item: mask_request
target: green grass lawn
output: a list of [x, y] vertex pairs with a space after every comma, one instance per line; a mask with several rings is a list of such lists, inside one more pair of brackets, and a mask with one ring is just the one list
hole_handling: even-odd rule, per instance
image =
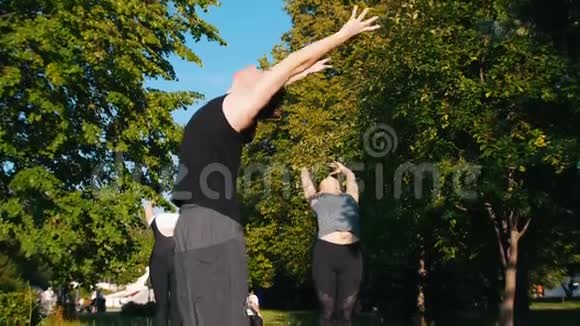
[[[263, 311], [264, 322], [265, 326], [288, 326], [292, 325], [299, 326], [304, 326], [317, 325], [317, 317], [316, 313], [309, 311], [295, 311], [291, 312], [285, 311], [273, 311]], [[373, 323], [371, 315], [362, 315], [357, 317], [356, 321], [352, 324], [356, 326], [369, 326], [380, 325], [376, 322]], [[391, 323], [390, 325], [399, 325], [397, 324]]]
[[[101, 314], [86, 314], [79, 316], [79, 321], [69, 322], [59, 326], [153, 326], [152, 320], [148, 318], [125, 317], [119, 313], [115, 312], [110, 312]], [[316, 313], [309, 311], [294, 311], [290, 312], [286, 311], [263, 310], [264, 326], [274, 326], [278, 325], [291, 326], [302, 326], [317, 325], [316, 321], [317, 317]], [[379, 325], [370, 321], [371, 317], [367, 316], [359, 316], [358, 320], [353, 324], [356, 326], [364, 326]], [[44, 325], [49, 326], [58, 325], [53, 321], [45, 321]], [[394, 326], [399, 324], [388, 324]]]
[[[580, 301], [572, 301], [570, 302], [539, 302], [533, 303], [529, 326], [576, 326], [580, 325]], [[58, 326], [153, 326], [152, 320], [145, 318], [135, 318], [125, 317], [118, 313], [111, 312], [99, 315], [81, 315], [79, 321], [66, 323]], [[309, 311], [286, 311], [264, 310], [263, 314], [265, 322], [264, 326], [312, 326], [317, 325], [316, 320], [316, 313]], [[495, 323], [493, 317], [485, 316], [479, 316], [469, 315], [441, 324], [447, 326], [491, 326]], [[363, 314], [358, 316], [354, 324], [356, 326], [379, 326], [378, 322], [373, 319], [371, 315], [367, 314]], [[393, 326], [404, 326], [404, 323], [388, 322], [384, 325]], [[48, 326], [57, 325], [55, 322], [46, 321], [43, 325]]]
[[532, 310], [580, 310], [580, 301], [567, 301], [563, 302], [534, 302], [531, 307]]

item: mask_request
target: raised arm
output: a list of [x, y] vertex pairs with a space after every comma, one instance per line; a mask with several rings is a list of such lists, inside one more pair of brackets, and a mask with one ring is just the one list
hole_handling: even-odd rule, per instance
[[261, 317], [262, 317], [260, 310], [258, 298], [255, 296], [253, 296], [250, 301], [249, 304], [250, 309], [257, 315]]
[[374, 17], [367, 20], [363, 20], [369, 9], [365, 9], [357, 18], [357, 7], [355, 6], [350, 20], [342, 27], [340, 31], [290, 54], [290, 55], [267, 71], [263, 72], [251, 87], [232, 88], [231, 92], [224, 98], [223, 108], [226, 119], [235, 130], [240, 131], [248, 127], [254, 123], [254, 119], [263, 107], [267, 105], [270, 100], [289, 80], [293, 76], [298, 75], [313, 65], [327, 53], [360, 33], [377, 29], [380, 26], [372, 24], [379, 17]]
[[153, 203], [151, 201], [147, 201], [144, 208], [146, 221], [148, 225], [151, 225], [152, 221], [154, 217]]
[[333, 162], [331, 165], [337, 169], [334, 173], [338, 172], [343, 174], [346, 178], [346, 192], [354, 198], [357, 203], [359, 202], [359, 189], [355, 174], [348, 168], [339, 162]]
[[305, 70], [299, 73], [294, 75], [286, 82], [285, 86], [287, 86], [295, 82], [303, 79], [309, 75], [315, 73], [322, 71], [326, 69], [332, 68], [332, 66], [327, 64], [330, 60], [330, 58], [325, 58], [327, 59], [320, 60], [313, 64], [313, 65], [309, 67]]
[[316, 189], [311, 179], [310, 173], [308, 169], [304, 167], [301, 171], [301, 180], [305, 198], [309, 201], [316, 193]]

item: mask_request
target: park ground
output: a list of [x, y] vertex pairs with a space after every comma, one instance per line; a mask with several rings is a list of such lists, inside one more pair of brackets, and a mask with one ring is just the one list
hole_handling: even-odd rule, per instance
[[[529, 326], [576, 326], [580, 325], [580, 301], [571, 301], [569, 302], [557, 303], [540, 302], [532, 304]], [[100, 315], [84, 315], [80, 317], [80, 321], [63, 323], [59, 324], [54, 321], [47, 320], [44, 325], [51, 326], [55, 325], [62, 326], [148, 326], [153, 325], [152, 321], [147, 318], [125, 317], [118, 313], [111, 312]], [[303, 326], [316, 325], [315, 321], [316, 317], [315, 313], [310, 311], [281, 311], [267, 310], [263, 312], [265, 321], [264, 325], [269, 326], [293, 325], [298, 326]], [[490, 316], [466, 316], [452, 323], [443, 325], [444, 326], [491, 326], [495, 324], [494, 318]], [[354, 324], [356, 326], [369, 326], [380, 325], [372, 315], [364, 314], [359, 316]], [[396, 322], [385, 322], [384, 325], [393, 326], [404, 326], [404, 323]]]

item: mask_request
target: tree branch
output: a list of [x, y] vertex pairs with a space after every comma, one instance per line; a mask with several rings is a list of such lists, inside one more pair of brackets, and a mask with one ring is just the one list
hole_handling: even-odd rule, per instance
[[8, 13], [0, 13], [0, 19], [9, 18], [15, 14], [15, 12], [12, 12]]
[[498, 243], [498, 247], [502, 264], [502, 265], [505, 269], [507, 266], [507, 261], [506, 252], [505, 252], [503, 243], [497, 219], [497, 217], [490, 203], [485, 203], [484, 205], [494, 225], [494, 229], [497, 237]]
[[506, 220], [507, 219], [500, 219], [502, 220], [498, 221], [498, 224], [501, 223], [502, 229], [501, 231], [505, 234], [507, 234], [509, 232], [509, 228], [508, 223]]
[[527, 231], [531, 222], [531, 218], [528, 218], [528, 219], [521, 232], [518, 232], [518, 239], [522, 237]]
[[459, 210], [463, 212], [468, 212], [468, 209], [465, 207], [458, 204], [456, 204], [455, 207]]

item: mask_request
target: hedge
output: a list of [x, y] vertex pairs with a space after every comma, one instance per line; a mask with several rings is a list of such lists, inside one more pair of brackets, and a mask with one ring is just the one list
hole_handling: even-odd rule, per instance
[[27, 325], [37, 325], [40, 321], [39, 307], [38, 306], [37, 301], [32, 291], [28, 290], [24, 290], [19, 292], [0, 292], [0, 325], [14, 326]]

